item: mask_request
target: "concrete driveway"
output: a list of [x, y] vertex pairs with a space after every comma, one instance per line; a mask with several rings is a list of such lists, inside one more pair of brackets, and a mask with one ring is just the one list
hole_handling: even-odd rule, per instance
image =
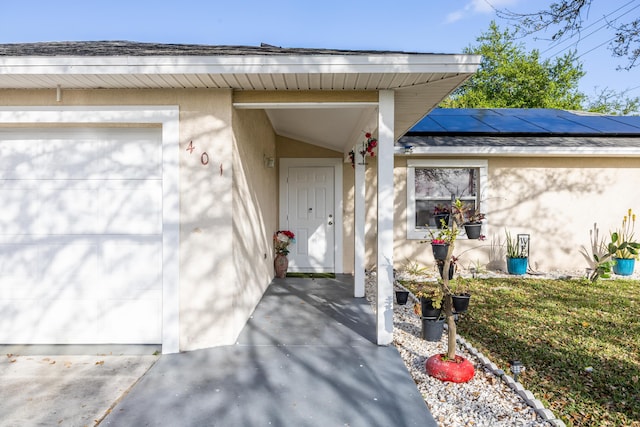
[[100, 355], [90, 356], [68, 355], [35, 355], [23, 356], [12, 354], [10, 348], [0, 346], [4, 351], [0, 356], [0, 427], [47, 426], [93, 426], [105, 417], [111, 409], [122, 397], [147, 371], [160, 357], [152, 355]]

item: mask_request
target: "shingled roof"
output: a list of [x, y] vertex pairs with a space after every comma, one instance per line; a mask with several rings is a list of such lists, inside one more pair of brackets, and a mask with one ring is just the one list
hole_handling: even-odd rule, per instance
[[237, 56], [260, 55], [270, 56], [297, 55], [362, 55], [375, 54], [379, 55], [396, 54], [408, 54], [408, 52], [392, 51], [320, 49], [310, 48], [284, 48], [263, 43], [259, 46], [227, 46], [188, 44], [166, 44], [120, 41], [61, 41], [58, 42], [18, 43], [12, 44], [0, 44], [0, 56]]

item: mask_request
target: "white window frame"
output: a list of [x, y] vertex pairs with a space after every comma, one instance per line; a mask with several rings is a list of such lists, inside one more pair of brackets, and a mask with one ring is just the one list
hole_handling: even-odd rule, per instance
[[407, 239], [412, 240], [426, 239], [427, 233], [425, 229], [417, 229], [415, 222], [416, 214], [415, 175], [415, 169], [427, 167], [434, 168], [478, 168], [478, 194], [482, 196], [482, 210], [486, 211], [487, 207], [485, 201], [487, 197], [488, 160], [484, 159], [408, 159], [407, 164], [406, 182], [407, 194], [406, 224], [407, 232]]

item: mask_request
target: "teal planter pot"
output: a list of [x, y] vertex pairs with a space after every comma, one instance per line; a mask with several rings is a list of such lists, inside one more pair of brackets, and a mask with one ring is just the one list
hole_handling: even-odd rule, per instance
[[509, 274], [518, 275], [522, 275], [526, 274], [528, 262], [528, 258], [514, 258], [506, 257], [507, 265], [507, 270]]
[[635, 259], [631, 258], [632, 259], [615, 258], [615, 264], [613, 268], [614, 274], [624, 276], [629, 276], [633, 274], [635, 265]]

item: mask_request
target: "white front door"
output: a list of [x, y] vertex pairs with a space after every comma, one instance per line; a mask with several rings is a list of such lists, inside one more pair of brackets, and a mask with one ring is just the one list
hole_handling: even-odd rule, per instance
[[286, 218], [287, 222], [286, 228], [294, 232], [296, 237], [296, 244], [290, 245], [289, 264], [289, 271], [302, 272], [335, 272], [335, 233], [334, 178], [334, 167], [328, 166], [292, 166], [287, 168]]

